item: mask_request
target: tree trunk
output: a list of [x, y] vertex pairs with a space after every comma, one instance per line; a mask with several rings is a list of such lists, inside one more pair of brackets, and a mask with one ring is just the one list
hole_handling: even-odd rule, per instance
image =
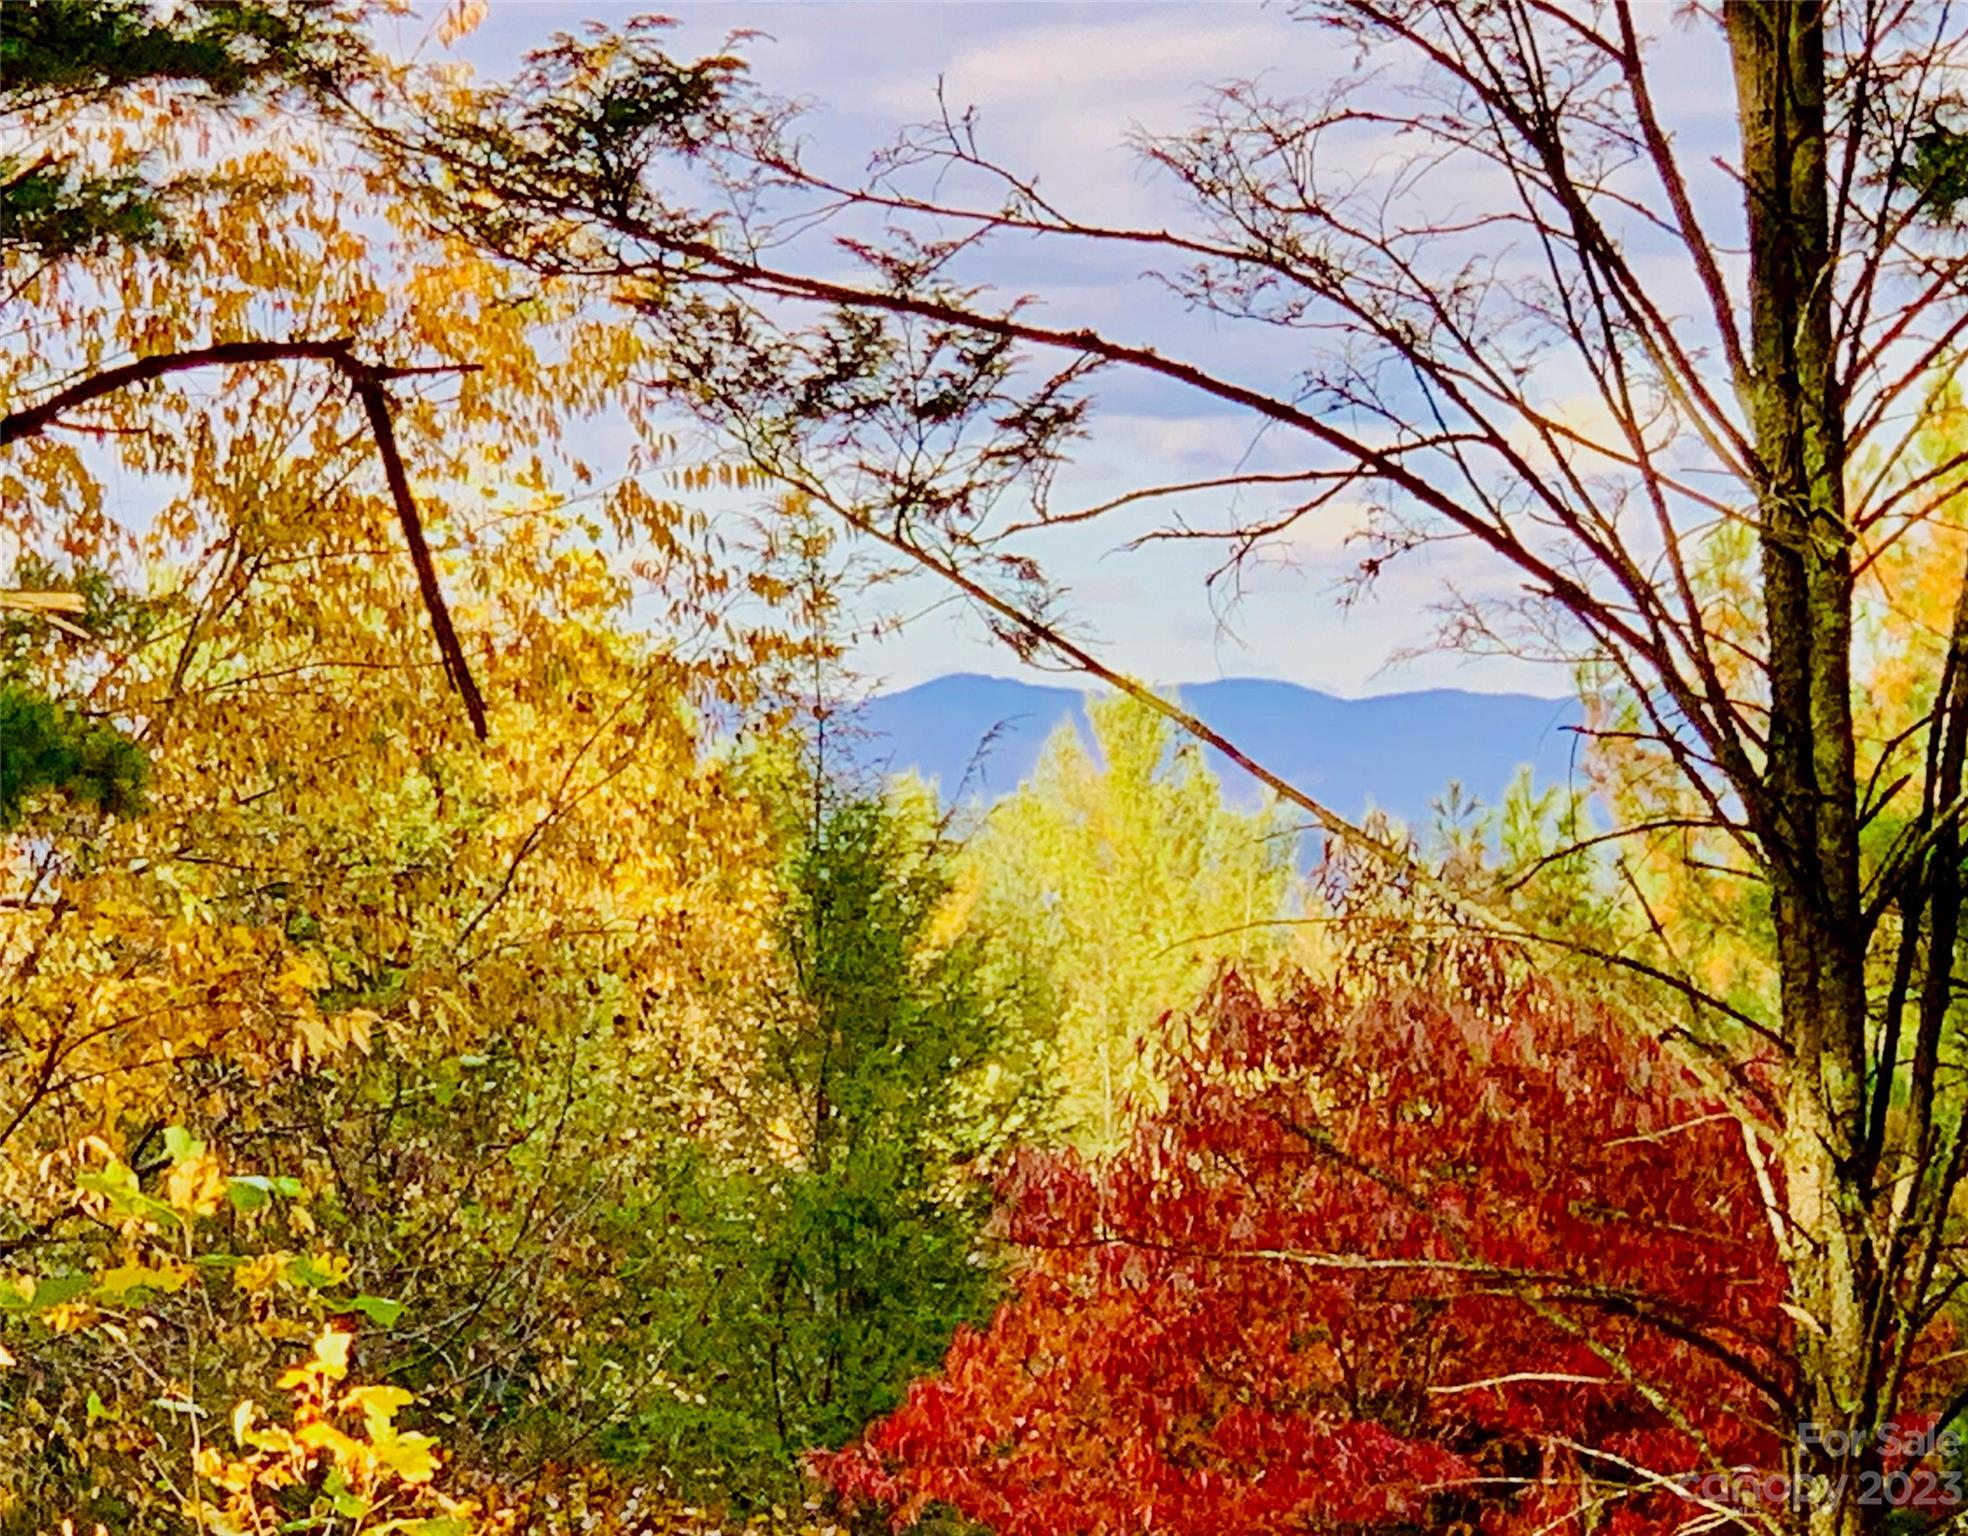
[[1799, 1510], [1799, 1525], [1817, 1536], [1846, 1536], [1869, 1529], [1880, 1511], [1860, 1506], [1855, 1485], [1865, 1456], [1826, 1448], [1816, 1431], [1864, 1432], [1872, 1415], [1873, 1364], [1865, 1339], [1871, 1277], [1861, 1178], [1866, 1002], [1851, 694], [1852, 534], [1845, 515], [1843, 394], [1832, 341], [1833, 262], [1825, 116], [1825, 47], [1823, 6], [1771, 0], [1731, 0], [1724, 13], [1737, 86], [1749, 233], [1750, 368], [1743, 395], [1756, 446], [1759, 534], [1769, 653], [1770, 713], [1763, 799], [1778, 944], [1784, 1034], [1792, 1055], [1781, 1146], [1791, 1298], [1797, 1313], [1797, 1472], [1825, 1478], [1830, 1486]]

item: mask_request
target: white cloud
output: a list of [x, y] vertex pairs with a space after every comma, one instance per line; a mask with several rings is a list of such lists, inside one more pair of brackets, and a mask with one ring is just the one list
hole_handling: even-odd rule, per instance
[[[938, 75], [951, 111], [977, 107], [984, 151], [1021, 174], [1044, 170], [1042, 185], [1048, 196], [1080, 218], [1133, 223], [1157, 222], [1172, 215], [1173, 188], [1143, 172], [1140, 160], [1124, 146], [1134, 126], [1164, 133], [1181, 127], [1211, 85], [1311, 62], [1304, 29], [1278, 11], [1245, 6], [1160, 4], [1113, 6], [1110, 17], [1076, 6], [1072, 22], [1049, 19], [1044, 9], [990, 9], [993, 16], [1014, 16], [1022, 23], [949, 50], [933, 71], [914, 64], [890, 73], [869, 92], [868, 102], [903, 123], [932, 116]], [[937, 8], [944, 17], [963, 18], [965, 9]], [[1318, 78], [1310, 69], [1292, 71], [1301, 80]]]
[[[868, 152], [904, 124], [933, 114], [939, 74], [952, 107], [979, 106], [984, 150], [1019, 172], [1041, 172], [1046, 192], [1087, 219], [1150, 225], [1180, 219], [1175, 190], [1122, 147], [1131, 125], [1177, 130], [1209, 84], [1254, 76], [1282, 95], [1318, 91], [1352, 63], [1320, 28], [1296, 24], [1282, 8], [1189, 4], [1045, 5], [686, 3], [678, 48], [716, 48], [730, 27], [757, 26], [777, 40], [750, 46], [759, 84], [822, 104], [808, 124], [816, 160], [843, 177], [857, 174]], [[1075, 594], [1070, 608], [1105, 655], [1146, 675], [1188, 680], [1220, 672], [1267, 672], [1346, 692], [1460, 682], [1466, 686], [1551, 686], [1550, 676], [1519, 663], [1434, 655], [1385, 671], [1386, 659], [1426, 638], [1445, 579], [1475, 591], [1510, 584], [1509, 570], [1465, 544], [1443, 546], [1395, 563], [1363, 604], [1343, 609], [1334, 584], [1361, 552], [1345, 542], [1366, 516], [1360, 503], [1337, 504], [1299, 521], [1274, 552], [1280, 562], [1255, 569], [1228, 633], [1214, 625], [1202, 578], [1225, 552], [1221, 544], [1157, 545], [1132, 556], [1111, 553], [1126, 538], [1164, 522], [1174, 504], [1194, 523], [1218, 526], [1288, 504], [1290, 487], [1271, 486], [1139, 505], [1093, 525], [1038, 535], [1029, 545]], [[1311, 341], [1288, 332], [1195, 319], [1134, 275], [1152, 259], [1136, 249], [1105, 257], [1065, 245], [1003, 242], [979, 258], [978, 278], [1044, 296], [1036, 315], [1059, 325], [1094, 325], [1261, 388], [1286, 390]], [[1251, 416], [1209, 409], [1202, 397], [1114, 372], [1098, 380], [1094, 433], [1062, 477], [1057, 510], [1093, 503], [1145, 484], [1204, 479], [1243, 468], [1276, 473], [1306, 468], [1306, 440], [1281, 430], [1255, 436]], [[1727, 100], [1726, 57], [1709, 26], [1663, 27], [1671, 34], [1654, 81], [1718, 231], [1740, 218], [1739, 193], [1704, 170]], [[924, 579], [898, 607], [933, 610], [904, 634], [868, 648], [862, 663], [900, 683], [958, 668], [1015, 670], [977, 621]], [[591, 14], [618, 20], [632, 7], [588, 0], [556, 5], [498, 0], [477, 47], [507, 55]], [[1456, 163], [1419, 188], [1417, 215], [1492, 205], [1504, 194], [1496, 173]], [[1655, 300], [1700, 320], [1685, 261], [1641, 242], [1636, 252]], [[1404, 142], [1363, 129], [1322, 164], [1339, 177], [1407, 156]], [[1590, 426], [1586, 402], [1567, 399], [1585, 380], [1546, 373], [1540, 383], [1567, 414]], [[1515, 281], [1530, 255], [1509, 245], [1487, 250], [1488, 231], [1469, 240]], [[1443, 246], [1430, 253], [1445, 265], [1466, 252]]]
[[[1282, 18], [1236, 9], [1214, 14], [1187, 6], [1153, 7], [1144, 12], [1130, 5], [1110, 21], [1039, 25], [956, 53], [943, 73], [952, 102], [974, 102], [985, 108], [1035, 104], [1048, 108], [1064, 103], [1077, 107], [1098, 101], [1100, 116], [1125, 128], [1126, 112], [1107, 110], [1130, 103], [1187, 99], [1200, 87], [1226, 75], [1252, 71], [1274, 62]], [[925, 82], [918, 77], [891, 79], [872, 94], [877, 105], [904, 115], [922, 112], [930, 97]]]

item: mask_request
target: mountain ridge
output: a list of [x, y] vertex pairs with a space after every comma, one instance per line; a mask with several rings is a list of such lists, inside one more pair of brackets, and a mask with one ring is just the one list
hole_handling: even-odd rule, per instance
[[[1230, 678], [1173, 687], [1184, 707], [1269, 770], [1351, 818], [1379, 808], [1415, 827], [1425, 823], [1452, 780], [1484, 804], [1495, 805], [1524, 765], [1540, 788], [1576, 780], [1578, 704], [1572, 699], [1439, 688], [1349, 698], [1275, 679]], [[945, 799], [996, 800], [1030, 776], [1046, 737], [1067, 718], [1090, 741], [1083, 699], [1103, 690], [1042, 684], [963, 671], [871, 697], [855, 713], [858, 738], [851, 753], [864, 767], [898, 773], [912, 769], [937, 784]], [[1207, 754], [1230, 799], [1245, 806], [1258, 801], [1262, 787], [1245, 771], [1212, 749]]]

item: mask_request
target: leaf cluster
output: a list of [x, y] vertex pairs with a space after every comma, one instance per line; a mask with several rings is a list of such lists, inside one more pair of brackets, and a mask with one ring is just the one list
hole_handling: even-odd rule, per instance
[[[69, 114], [137, 87], [161, 85], [195, 93], [207, 106], [223, 108], [249, 95], [296, 87], [323, 89], [353, 62], [360, 8], [324, 0], [197, 0], [166, 14], [141, 0], [19, 0], [0, 20], [0, 118], [39, 119], [54, 106]], [[167, 204], [184, 189], [140, 166], [95, 175], [50, 152], [32, 160], [0, 155], [0, 248], [51, 259], [127, 244], [157, 244], [171, 231]]]
[[1621, 1531], [1676, 1530], [1687, 1508], [1654, 1478], [1690, 1467], [1778, 1464], [1787, 1395], [1785, 1283], [1731, 1116], [1624, 1023], [1523, 979], [1475, 992], [1384, 993], [1361, 1003], [1303, 980], [1270, 1003], [1232, 975], [1196, 1015], [1163, 1112], [1143, 1116], [1130, 1142], [1110, 1160], [1035, 1154], [1020, 1163], [1004, 1190], [1003, 1231], [1021, 1254], [1014, 1291], [985, 1329], [961, 1335], [940, 1373], [827, 1468], [838, 1487], [908, 1520], [941, 1503], [1010, 1536], [1142, 1526], [1173, 1531], [1537, 1530], [1610, 1507]]
[[147, 760], [140, 745], [111, 726], [14, 683], [0, 682], [0, 832], [17, 827], [30, 801], [40, 792], [53, 791], [75, 804], [110, 815], [128, 815], [140, 807]]

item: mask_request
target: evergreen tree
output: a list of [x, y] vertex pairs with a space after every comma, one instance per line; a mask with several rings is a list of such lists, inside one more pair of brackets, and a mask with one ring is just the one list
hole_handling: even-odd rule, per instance
[[0, 832], [16, 827], [29, 800], [40, 791], [55, 790], [73, 801], [113, 814], [125, 814], [137, 807], [145, 770], [145, 757], [137, 744], [108, 725], [96, 722], [19, 684], [0, 681]]
[[[15, 121], [59, 100], [67, 113], [142, 85], [170, 84], [196, 94], [209, 109], [236, 105], [288, 86], [326, 86], [348, 55], [356, 14], [343, 6], [311, 0], [200, 0], [167, 12], [142, 0], [18, 0], [0, 11], [0, 120]], [[0, 248], [57, 258], [120, 243], [159, 243], [169, 236], [168, 204], [179, 190], [203, 183], [190, 173], [164, 179], [141, 168], [97, 175], [49, 156], [27, 159], [0, 154]]]
[[650, 1313], [647, 1351], [662, 1379], [612, 1437], [614, 1455], [663, 1472], [685, 1499], [749, 1511], [798, 1501], [805, 1484], [803, 1453], [844, 1445], [942, 1357], [958, 1324], [982, 1320], [995, 1295], [982, 1240], [991, 1171], [1030, 1108], [1014, 1058], [1022, 1032], [1017, 997], [986, 982], [979, 944], [948, 921], [952, 850], [943, 840], [928, 792], [903, 786], [885, 793], [843, 788], [800, 770], [781, 774], [769, 791], [782, 816], [781, 984], [764, 1009], [755, 1079], [745, 1087], [759, 1106], [756, 1142], [732, 1161], [695, 1142], [679, 1148], [671, 1184], [652, 1205], [627, 1214], [651, 1232], [642, 1290]]

